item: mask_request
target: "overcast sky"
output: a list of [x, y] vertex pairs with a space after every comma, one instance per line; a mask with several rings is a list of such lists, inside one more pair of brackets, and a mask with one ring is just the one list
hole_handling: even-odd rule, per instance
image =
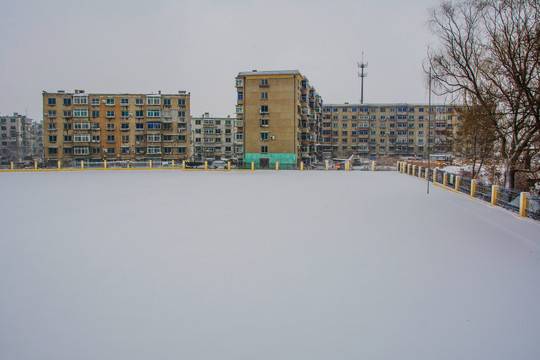
[[326, 103], [360, 102], [360, 90], [357, 65], [363, 51], [368, 67], [364, 96], [365, 102], [427, 102], [422, 65], [428, 44], [434, 41], [426, 24], [428, 9], [438, 5], [439, 0], [326, 0], [221, 1], [125, 0], [20, 0], [14, 1], [0, 0], [0, 114], [26, 113], [32, 118], [42, 120], [42, 91], [84, 89], [88, 92], [121, 93], [149, 93], [161, 90], [166, 93], [186, 90], [191, 93], [191, 114], [197, 116], [206, 111], [217, 117], [234, 113], [236, 98], [234, 79], [238, 72], [253, 70], [300, 70], [316, 88]]

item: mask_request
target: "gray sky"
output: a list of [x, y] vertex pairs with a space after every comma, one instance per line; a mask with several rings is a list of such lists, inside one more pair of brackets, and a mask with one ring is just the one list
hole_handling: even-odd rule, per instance
[[191, 92], [191, 114], [197, 116], [207, 111], [216, 116], [233, 115], [236, 96], [233, 80], [239, 71], [297, 69], [309, 78], [326, 103], [359, 102], [360, 92], [357, 64], [363, 50], [369, 65], [364, 98], [365, 102], [428, 102], [421, 66], [432, 37], [426, 24], [428, 9], [437, 5], [438, 0], [357, 0], [223, 1], [212, 0], [192, 1], [156, 0], [152, 1], [56, 0], [0, 0], [0, 114], [27, 113], [32, 118], [41, 120], [42, 102], [41, 91], [84, 89], [88, 92], [132, 93], [169, 92], [184, 90]]

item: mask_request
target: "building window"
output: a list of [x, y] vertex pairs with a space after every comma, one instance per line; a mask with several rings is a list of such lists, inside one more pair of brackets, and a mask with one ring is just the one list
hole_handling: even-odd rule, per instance
[[98, 110], [92, 110], [91, 114], [92, 116], [92, 118], [98, 118], [100, 115], [100, 111]]
[[267, 118], [261, 118], [260, 121], [260, 126], [263, 127], [268, 127], [269, 125], [269, 119]]
[[49, 110], [47, 116], [50, 118], [56, 118], [56, 110]]
[[128, 118], [129, 116], [129, 112], [127, 111], [121, 111], [121, 117], [124, 118]]
[[121, 130], [124, 131], [129, 130], [129, 123], [121, 123]]
[[161, 147], [159, 146], [148, 146], [147, 149], [147, 154], [161, 154]]
[[73, 112], [74, 117], [88, 117], [88, 109], [74, 109]]
[[153, 122], [149, 121], [148, 123], [147, 121], [147, 129], [150, 130], [157, 130], [161, 129], [161, 123], [159, 122]]
[[72, 142], [72, 136], [70, 135], [64, 135], [64, 142]]
[[267, 79], [261, 79], [260, 82], [260, 86], [263, 87], [269, 86], [269, 80]]
[[107, 140], [106, 140], [108, 143], [115, 142], [115, 135], [107, 135]]
[[56, 98], [48, 98], [48, 105], [51, 106], [56, 105]]
[[236, 135], [236, 140], [243, 140], [243, 131], [238, 131]]
[[106, 130], [115, 130], [115, 124], [113, 123], [107, 123], [106, 128]]
[[260, 140], [263, 141], [268, 141], [269, 137], [269, 132], [260, 132]]
[[178, 111], [178, 117], [180, 118], [184, 118], [185, 116], [185, 111]]
[[90, 128], [90, 123], [87, 121], [75, 121], [73, 125], [73, 128], [76, 130], [89, 130]]
[[269, 113], [269, 109], [268, 105], [261, 105], [260, 113], [263, 114], [267, 114]]
[[135, 130], [144, 130], [144, 123], [136, 123], [135, 126]]
[[54, 143], [57, 141], [57, 136], [55, 135], [49, 135], [49, 142]]
[[242, 91], [238, 91], [238, 100], [243, 100], [243, 93]]
[[147, 112], [147, 117], [160, 117], [160, 110], [158, 109], [148, 109]]
[[109, 106], [114, 106], [115, 104], [115, 99], [113, 98], [107, 98], [106, 101], [106, 105]]
[[130, 153], [130, 148], [128, 147], [121, 147], [121, 154], [126, 155]]
[[178, 106], [185, 106], [186, 104], [185, 99], [178, 99]]
[[262, 92], [261, 95], [261, 99], [266, 100], [268, 99], [268, 92]]
[[115, 112], [113, 111], [107, 111], [106, 113], [106, 117], [109, 118], [114, 118], [115, 116]]
[[74, 142], [90, 142], [90, 134], [75, 134], [74, 137]]
[[100, 104], [100, 99], [98, 98], [92, 98], [91, 101], [91, 105], [94, 106], [99, 106]]
[[73, 104], [76, 105], [87, 105], [88, 103], [88, 96], [74, 96], [73, 100]]
[[261, 146], [261, 153], [268, 153], [268, 146]]
[[63, 99], [63, 103], [66, 107], [67, 106], [71, 105], [71, 98], [65, 98]]
[[121, 106], [129, 106], [129, 99], [127, 98], [122, 98], [121, 101]]
[[72, 116], [72, 112], [69, 110], [64, 110], [63, 113], [63, 117], [66, 118], [71, 118]]
[[135, 100], [135, 105], [138, 106], [143, 106], [144, 103], [142, 98], [138, 98], [136, 99]]
[[56, 123], [52, 122], [51, 121], [48, 125], [48, 129], [49, 131], [53, 131], [57, 129], [56, 127]]
[[100, 135], [92, 135], [92, 142], [100, 142]]
[[57, 152], [57, 148], [53, 148], [49, 147], [48, 150], [48, 154], [51, 155], [57, 155], [58, 151]]

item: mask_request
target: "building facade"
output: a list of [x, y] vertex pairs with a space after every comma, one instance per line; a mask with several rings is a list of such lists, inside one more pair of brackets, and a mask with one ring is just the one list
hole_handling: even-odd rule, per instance
[[231, 160], [234, 164], [243, 158], [243, 142], [238, 137], [239, 128], [242, 132], [242, 123], [238, 119], [229, 117], [211, 117], [209, 113], [205, 113], [200, 117], [191, 117], [191, 160], [197, 161], [214, 160]]
[[42, 159], [43, 145], [43, 141], [42, 124], [15, 112], [13, 115], [4, 116], [0, 115], [0, 162], [4, 165], [11, 162], [20, 163], [26, 161], [38, 161]]
[[75, 90], [74, 94], [61, 91], [54, 93], [43, 92], [44, 132], [44, 156], [46, 162], [69, 161], [113, 161], [182, 160], [190, 158], [190, 94], [182, 90], [175, 94], [133, 94], [88, 94], [81, 90]]
[[433, 153], [447, 153], [452, 151], [452, 137], [459, 131], [462, 108], [453, 106], [418, 104], [346, 104], [324, 104], [323, 111], [323, 151], [326, 156], [348, 157], [352, 155], [369, 156], [418, 156], [427, 157], [428, 152]]
[[236, 112], [238, 120], [243, 124], [243, 128], [238, 128], [238, 138], [244, 142], [244, 161], [248, 163], [254, 162], [258, 167], [268, 167], [278, 161], [282, 164], [296, 165], [301, 161], [308, 163], [317, 159], [321, 155], [322, 115], [322, 99], [310, 84], [307, 78], [298, 71], [254, 71], [248, 72], [240, 72], [236, 78], [237, 98]]

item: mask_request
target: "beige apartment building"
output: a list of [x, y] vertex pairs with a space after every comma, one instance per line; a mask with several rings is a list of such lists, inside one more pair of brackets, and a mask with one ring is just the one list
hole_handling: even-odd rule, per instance
[[239, 121], [243, 123], [243, 128], [239, 128], [237, 137], [244, 142], [244, 162], [249, 163], [254, 162], [257, 167], [266, 168], [277, 162], [283, 165], [295, 166], [301, 161], [308, 163], [316, 160], [321, 150], [322, 112], [322, 99], [311, 85], [306, 77], [296, 70], [288, 71], [258, 71], [254, 70], [250, 72], [240, 72], [236, 78], [237, 97], [236, 114]]
[[44, 133], [44, 153], [45, 161], [51, 163], [59, 161], [113, 161], [117, 160], [142, 161], [151, 160], [162, 161], [190, 159], [190, 94], [182, 90], [175, 94], [162, 94], [160, 90], [157, 94], [89, 94], [82, 90], [75, 90], [74, 94], [61, 91], [53, 93], [43, 91]]
[[455, 132], [459, 130], [462, 108], [444, 105], [408, 104], [346, 104], [324, 104], [323, 113], [323, 153], [327, 156], [347, 157], [357, 154], [361, 156], [419, 156], [426, 157], [428, 153], [446, 153], [451, 152], [451, 140]]
[[243, 143], [241, 138], [238, 138], [238, 131], [242, 132], [243, 122], [235, 118], [227, 117], [212, 117], [208, 112], [199, 117], [191, 117], [191, 160], [195, 161], [218, 160], [231, 160], [234, 164], [243, 158]]

